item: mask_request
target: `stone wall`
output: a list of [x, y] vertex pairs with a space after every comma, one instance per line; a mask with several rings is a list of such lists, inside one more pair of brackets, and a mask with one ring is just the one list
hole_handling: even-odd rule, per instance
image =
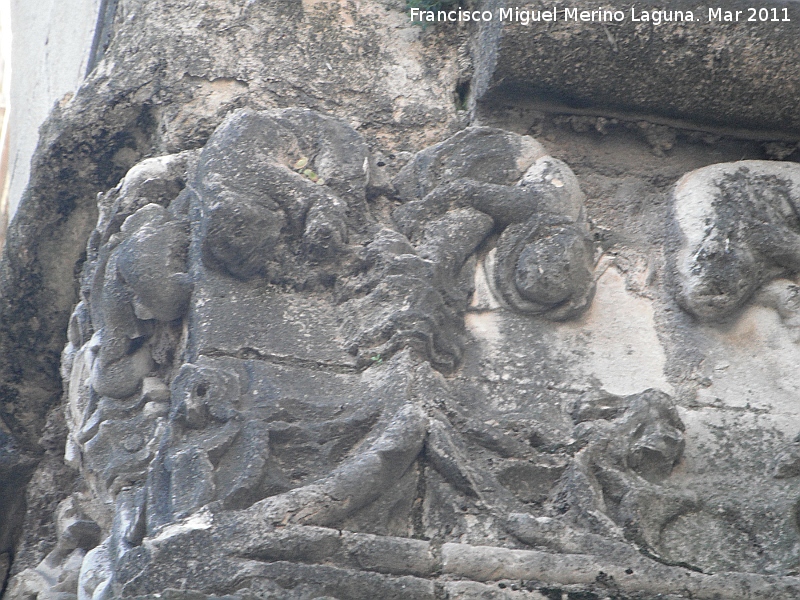
[[[357, 599], [794, 598], [800, 594], [798, 407], [800, 186], [795, 111], [797, 20], [768, 23], [583, 22], [411, 24], [402, 2], [347, 3], [226, 0], [119, 0], [107, 52], [75, 96], [56, 106], [43, 127], [25, 200], [12, 227], [0, 275], [1, 473], [0, 552], [10, 573], [8, 598], [206, 598]], [[564, 1], [554, 7], [592, 11], [598, 3]], [[708, 6], [681, 7], [705, 17]]]

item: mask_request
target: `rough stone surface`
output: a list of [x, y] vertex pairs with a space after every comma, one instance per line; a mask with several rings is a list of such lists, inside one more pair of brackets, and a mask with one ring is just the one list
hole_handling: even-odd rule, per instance
[[[690, 312], [702, 320], [722, 321], [741, 308], [762, 285], [783, 275], [797, 271], [800, 266], [800, 222], [797, 215], [800, 202], [800, 169], [796, 164], [761, 161], [741, 161], [735, 163], [714, 165], [688, 174], [676, 184], [674, 196], [675, 219], [680, 230], [681, 244], [676, 257], [676, 266], [679, 301]], [[775, 297], [776, 309], [782, 317], [791, 320], [786, 324], [797, 328], [797, 292], [792, 288], [782, 297]]]
[[[395, 171], [401, 154], [462, 127], [467, 113], [457, 111], [452, 95], [461, 71], [458, 60], [466, 34], [425, 36], [393, 4], [343, 5], [322, 3], [290, 4], [283, 2], [174, 2], [123, 0], [117, 3], [111, 43], [105, 57], [72, 98], [63, 98], [43, 126], [24, 198], [11, 226], [0, 272], [0, 398], [0, 416], [14, 439], [13, 445], [35, 460], [43, 455], [41, 440], [48, 413], [58, 405], [62, 387], [59, 374], [59, 358], [79, 288], [76, 276], [86, 255], [86, 240], [97, 220], [96, 195], [115, 186], [126, 172], [143, 158], [201, 147], [229, 111], [241, 106], [260, 108], [303, 105], [337, 115], [362, 130], [371, 145], [379, 145], [381, 167], [371, 164], [378, 187], [381, 170]], [[11, 495], [18, 496], [26, 471], [22, 466], [16, 479], [3, 480]], [[48, 523], [53, 515], [44, 510], [35, 520]], [[34, 565], [44, 556], [36, 554], [20, 561]], [[141, 368], [148, 366], [144, 356], [137, 357]], [[343, 22], [344, 28], [330, 28], [332, 22]], [[51, 548], [56, 539], [39, 540]]]
[[[738, 576], [709, 576], [701, 515], [719, 507], [684, 484], [687, 426], [671, 394], [653, 387], [615, 395], [566, 365], [552, 372], [585, 388], [569, 397], [522, 391], [537, 380], [494, 374], [505, 353], [496, 346], [530, 342], [531, 355], [514, 354], [523, 370], [527, 359], [552, 364], [558, 345], [542, 339], [560, 322], [585, 318], [603, 270], [586, 217], [585, 198], [574, 172], [531, 138], [493, 128], [473, 126], [415, 155], [393, 180], [396, 207], [385, 217], [371, 209], [371, 155], [360, 134], [344, 123], [306, 109], [233, 112], [201, 150], [142, 161], [99, 201], [99, 221], [89, 239], [79, 302], [73, 313], [61, 367], [67, 382], [67, 462], [80, 472], [82, 489], [59, 504], [55, 548], [37, 565], [13, 576], [8, 592], [13, 599], [60, 592], [86, 597], [137, 597], [164, 592], [180, 573], [180, 587], [206, 596], [235, 593], [372, 598], [468, 597], [487, 590], [446, 585], [451, 574], [478, 582], [528, 579], [555, 586], [612, 587], [622, 594], [660, 593], [745, 599], [795, 593], [798, 582], [786, 575], [797, 547], [793, 525], [777, 525], [767, 564], [732, 560]], [[692, 226], [681, 211], [681, 194], [706, 193], [704, 187], [678, 183], [674, 214], [678, 229]], [[776, 458], [775, 476], [795, 478], [791, 449]], [[684, 537], [680, 552], [696, 554], [692, 563], [675, 557], [677, 530]], [[747, 194], [729, 210], [749, 210]], [[702, 261], [687, 233], [688, 256]], [[539, 595], [542, 585], [516, 592]]]
[[[793, 103], [800, 87], [800, 73], [794, 60], [800, 26], [796, 2], [771, 1], [758, 5], [753, 21], [752, 5], [738, 0], [721, 5], [685, 0], [670, 2], [668, 6], [653, 1], [608, 3], [580, 0], [567, 0], [550, 4], [532, 2], [514, 6], [490, 0], [481, 5], [496, 14], [503, 8], [525, 11], [558, 11], [558, 21], [531, 23], [496, 17], [485, 23], [474, 52], [476, 56], [475, 90], [478, 96], [509, 93], [518, 96], [537, 96], [545, 101], [581, 109], [612, 111], [690, 121], [710, 126], [772, 132], [774, 136], [800, 133], [800, 121]], [[610, 10], [623, 12], [625, 20], [564, 18], [566, 11]], [[740, 13], [738, 21], [709, 20], [709, 8]], [[695, 21], [680, 20], [676, 11], [691, 11]], [[758, 20], [758, 8], [771, 12], [766, 22]], [[783, 9], [788, 9], [789, 22], [784, 22]], [[773, 23], [772, 8], [781, 16]], [[642, 13], [656, 14], [648, 21]]]
[[482, 28], [412, 27], [395, 5], [153, 2], [121, 1], [110, 53], [73, 100], [57, 110], [46, 128], [27, 201], [12, 233], [2, 278], [3, 410], [0, 573], [10, 571], [5, 596], [15, 599], [454, 599], [790, 599], [798, 596], [800, 466], [795, 167], [796, 147], [710, 134], [706, 123], [673, 127], [640, 118], [544, 112], [536, 99], [481, 100], [464, 112], [465, 81], [480, 91], [466, 48], [505, 53]]

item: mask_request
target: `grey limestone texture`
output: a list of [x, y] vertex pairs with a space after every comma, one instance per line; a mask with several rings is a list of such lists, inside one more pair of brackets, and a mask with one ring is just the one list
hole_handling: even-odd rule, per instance
[[[495, 44], [481, 43], [476, 51], [483, 59], [476, 64], [475, 84], [478, 94], [502, 94], [507, 91], [537, 97], [544, 103], [566, 104], [584, 110], [611, 110], [676, 120], [689, 120], [699, 125], [778, 132], [798, 132], [800, 124], [794, 104], [798, 91], [797, 53], [800, 22], [791, 16], [799, 11], [795, 0], [766, 1], [757, 5], [738, 0], [721, 3], [678, 0], [666, 4], [653, 1], [608, 3], [591, 0], [565, 0], [551, 3], [541, 2], [504, 3], [491, 0], [485, 3], [496, 11], [504, 7], [532, 13], [556, 9], [558, 20], [528, 24], [516, 18], [484, 22], [481, 40], [496, 40]], [[609, 10], [622, 12], [624, 20], [613, 20], [591, 11]], [[574, 18], [583, 11], [589, 11], [588, 19]], [[687, 11], [694, 20], [688, 22]]]
[[[678, 80], [668, 93], [650, 84], [651, 101], [631, 91], [624, 107], [593, 91], [595, 75], [624, 91], [630, 84], [591, 35], [628, 52], [625, 29], [555, 27], [525, 30], [542, 43], [556, 39], [572, 51], [531, 57], [516, 25], [412, 26], [400, 3], [119, 0], [108, 51], [74, 98], [57, 106], [42, 130], [29, 188], [12, 228], [0, 271], [0, 418], [0, 568], [4, 597], [15, 600], [210, 599], [787, 600], [800, 597], [800, 253], [800, 169], [793, 120], [782, 100], [798, 79], [777, 85], [756, 77], [743, 49], [761, 29], [726, 28], [730, 51], [741, 57], [735, 94], [720, 74], [712, 120], [698, 108], [704, 89]], [[512, 83], [557, 69], [566, 96], [585, 43], [596, 50], [597, 68], [581, 79], [595, 105], [576, 106]], [[723, 29], [687, 28], [682, 39], [667, 25], [650, 33], [680, 62]], [[723, 111], [744, 111], [746, 93], [774, 108], [749, 121]], [[660, 52], [640, 52], [646, 80], [664, 73]], [[788, 25], [773, 34], [776, 47], [789, 43]]]

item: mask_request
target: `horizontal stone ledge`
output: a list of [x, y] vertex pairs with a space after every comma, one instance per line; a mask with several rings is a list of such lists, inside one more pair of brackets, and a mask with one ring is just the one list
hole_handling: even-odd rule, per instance
[[[168, 588], [177, 584], [194, 591], [186, 600], [215, 597], [220, 600], [220, 595], [245, 588], [244, 598], [253, 598], [253, 591], [246, 588], [252, 585], [257, 594], [260, 587], [274, 590], [267, 598], [281, 598], [269, 581], [286, 590], [286, 598], [302, 597], [290, 592], [296, 588], [309, 591], [308, 598], [331, 597], [349, 600], [437, 600], [435, 581], [409, 576], [394, 576], [328, 565], [314, 565], [282, 561], [268, 563], [253, 561], [211, 558], [204, 561], [176, 552], [168, 556], [158, 557], [128, 581], [119, 584], [119, 592], [114, 598], [153, 598]], [[235, 592], [226, 599], [236, 600], [237, 596]], [[181, 578], [176, 581], [175, 573], [180, 573]]]
[[265, 524], [261, 516], [247, 509], [236, 511], [217, 510], [206, 508], [189, 517], [161, 528], [154, 536], [143, 541], [143, 545], [161, 553], [170, 553], [189, 544], [212, 547], [220, 555], [260, 562], [286, 562], [312, 564], [322, 563], [352, 569], [396, 575], [411, 575], [425, 577], [437, 574], [441, 571], [441, 564], [431, 542], [419, 539], [354, 532], [327, 527], [291, 524], [277, 527]]
[[667, 566], [642, 557], [621, 565], [610, 563], [597, 556], [577, 554], [556, 554], [532, 550], [519, 550], [448, 543], [442, 546], [443, 573], [483, 582], [505, 580], [537, 580], [547, 584], [569, 585], [606, 586], [625, 593], [668, 594], [690, 597], [696, 600], [711, 600], [722, 598], [729, 600], [756, 600], [800, 598], [800, 578], [769, 576], [746, 573], [723, 573], [712, 575], [694, 572], [683, 568]]
[[[316, 573], [315, 569], [334, 569], [344, 574], [370, 573], [389, 578], [374, 580], [382, 582], [411, 582], [427, 594], [428, 585], [438, 581], [443, 585], [455, 579], [484, 583], [509, 581], [535, 581], [545, 585], [607, 588], [635, 596], [643, 594], [670, 595], [698, 600], [770, 600], [800, 598], [800, 577], [784, 577], [735, 572], [706, 574], [660, 563], [632, 551], [605, 555], [549, 552], [445, 542], [440, 548], [426, 540], [344, 531], [332, 528], [300, 525], [267, 528], [247, 511], [224, 511], [218, 514], [202, 513], [166, 527], [155, 538], [145, 539], [144, 544], [153, 554], [153, 564], [157, 566], [160, 560], [180, 562], [192, 554], [187, 549], [194, 547], [215, 548], [222, 556], [215, 560], [223, 571], [227, 568], [241, 574], [244, 567], [250, 577], [272, 577], [273, 570], [301, 569], [303, 573]], [[196, 583], [203, 584], [204, 577], [214, 577], [213, 569], [204, 571]]]
[[[748, 20], [750, 3], [736, 0], [719, 5], [677, 0], [666, 7], [650, 0], [611, 2], [564, 0], [513, 3], [500, 0], [484, 0], [482, 9], [492, 11], [493, 20], [480, 23], [473, 50], [476, 66], [473, 82], [475, 99], [492, 99], [496, 93], [523, 98], [540, 98], [576, 108], [595, 108], [656, 115], [679, 120], [729, 128], [800, 133], [800, 114], [796, 100], [800, 95], [800, 3], [775, 0], [764, 0], [755, 9], [767, 9], [770, 20], [774, 9], [779, 21]], [[676, 11], [691, 12], [696, 21], [641, 21], [643, 12], [664, 11], [676, 18]], [[601, 9], [617, 10], [624, 20], [575, 20], [573, 11], [597, 11]], [[555, 11], [558, 20], [524, 23], [516, 18], [517, 10], [532, 15]], [[709, 9], [728, 11], [739, 12], [739, 21], [709, 20]], [[500, 10], [511, 10], [512, 17], [500, 21]], [[786, 13], [791, 21], [782, 21]]]
[[252, 536], [248, 544], [240, 548], [238, 554], [245, 557], [274, 561], [294, 561], [314, 563], [325, 562], [344, 567], [397, 575], [431, 576], [441, 568], [433, 554], [429, 542], [417, 539], [348, 532], [323, 527], [290, 525]]
[[500, 90], [486, 99], [480, 107], [481, 113], [479, 119], [491, 115], [494, 106], [500, 105], [505, 106], [513, 105], [533, 113], [555, 117], [573, 117], [593, 119], [604, 119], [609, 128], [620, 125], [626, 126], [647, 124], [670, 128], [677, 133], [708, 135], [710, 140], [728, 138], [726, 139], [761, 142], [773, 142], [796, 143], [800, 141], [800, 131], [765, 129], [748, 129], [739, 127], [735, 124], [727, 125], [704, 123], [649, 113], [640, 113], [601, 106], [584, 108], [571, 106], [533, 97], [521, 98], [517, 95]]

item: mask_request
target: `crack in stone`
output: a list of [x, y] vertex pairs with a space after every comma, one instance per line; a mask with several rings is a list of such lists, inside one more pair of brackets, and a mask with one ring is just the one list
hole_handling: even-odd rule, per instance
[[244, 347], [234, 352], [213, 348], [202, 349], [198, 354], [209, 358], [234, 358], [242, 360], [256, 360], [273, 363], [278, 365], [305, 368], [310, 368], [338, 374], [358, 374], [363, 372], [371, 365], [358, 366], [307, 359], [286, 355], [281, 355], [263, 352], [251, 347]]

